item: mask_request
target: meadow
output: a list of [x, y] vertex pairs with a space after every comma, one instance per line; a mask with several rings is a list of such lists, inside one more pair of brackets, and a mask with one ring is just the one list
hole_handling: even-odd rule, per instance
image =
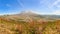
[[26, 19], [21, 19], [21, 18], [16, 20], [10, 19], [8, 19], [0, 17], [0, 34], [60, 34], [60, 20], [55, 20], [51, 21], [40, 19], [36, 20], [38, 19], [34, 20], [36, 19], [30, 19], [24, 20]]

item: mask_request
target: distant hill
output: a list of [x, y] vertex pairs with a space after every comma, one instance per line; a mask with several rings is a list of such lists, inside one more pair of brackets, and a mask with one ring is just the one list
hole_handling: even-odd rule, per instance
[[59, 19], [60, 21], [60, 15], [42, 15], [34, 13], [32, 10], [26, 10], [28, 11], [23, 11], [20, 13], [19, 14], [7, 15], [0, 16], [0, 17], [8, 19], [16, 20], [25, 19], [32, 19], [37, 20], [41, 19], [46, 20], [55, 20]]

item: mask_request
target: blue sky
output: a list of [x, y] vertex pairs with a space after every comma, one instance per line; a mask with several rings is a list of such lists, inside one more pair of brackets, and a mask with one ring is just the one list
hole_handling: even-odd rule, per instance
[[19, 13], [25, 10], [33, 10], [33, 12], [40, 14], [53, 14], [60, 15], [60, 0], [0, 0], [0, 14], [12, 14]]

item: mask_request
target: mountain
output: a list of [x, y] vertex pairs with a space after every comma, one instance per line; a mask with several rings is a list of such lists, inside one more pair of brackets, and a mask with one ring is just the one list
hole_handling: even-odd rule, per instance
[[[22, 11], [21, 13], [12, 15], [4, 15], [0, 16], [0, 34], [54, 34], [54, 33], [59, 34], [60, 32], [60, 22], [59, 18], [60, 20], [60, 15], [41, 15], [37, 14], [30, 10], [28, 11]], [[28, 32], [29, 33], [27, 33], [27, 32]]]
[[8, 19], [16, 20], [25, 19], [32, 19], [37, 20], [41, 19], [46, 20], [44, 19], [51, 20], [55, 20], [60, 19], [60, 15], [43, 15], [37, 14], [33, 11], [31, 10], [27, 10], [25, 11], [20, 12], [22, 13], [12, 15], [8, 15], [0, 16], [0, 17]]
[[31, 18], [36, 19], [43, 18], [42, 15], [37, 14], [30, 10], [26, 11], [22, 11], [21, 13], [12, 15], [5, 15], [1, 17], [12, 19], [12, 18], [17, 19], [22, 19], [29, 18], [33, 19]]

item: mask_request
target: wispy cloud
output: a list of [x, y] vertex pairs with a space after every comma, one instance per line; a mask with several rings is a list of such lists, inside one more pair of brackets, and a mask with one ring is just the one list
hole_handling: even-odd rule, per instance
[[17, 0], [18, 4], [23, 8], [24, 7], [24, 3], [20, 0]]
[[6, 4], [7, 7], [11, 7], [11, 5], [10, 4]]
[[48, 8], [52, 7], [52, 4], [50, 0], [41, 0], [40, 3], [42, 6], [46, 7], [47, 5], [47, 9]]
[[56, 6], [59, 8], [60, 8], [60, 5]]
[[49, 8], [51, 8], [55, 6], [55, 7], [59, 8], [60, 6], [58, 3], [60, 2], [60, 0], [56, 0], [56, 1], [51, 4], [50, 4]]
[[60, 10], [56, 10], [52, 12], [52, 14], [59, 15], [60, 15]]

